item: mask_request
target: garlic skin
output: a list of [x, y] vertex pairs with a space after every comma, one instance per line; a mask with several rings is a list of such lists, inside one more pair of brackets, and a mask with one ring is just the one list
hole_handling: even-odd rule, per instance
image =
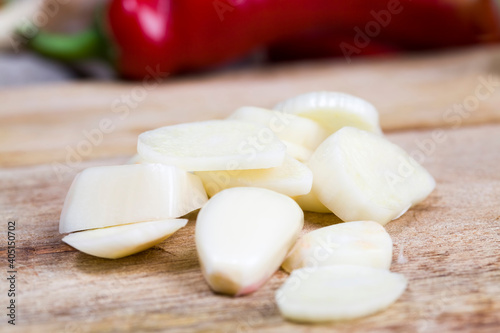
[[59, 229], [60, 233], [68, 233], [81, 230], [93, 229], [140, 222], [170, 219], [179, 217], [199, 208], [208, 200], [205, 190], [199, 177], [175, 167], [161, 164], [132, 164], [126, 165], [93, 167], [84, 170], [76, 176], [67, 195], [61, 215]]
[[280, 266], [289, 250], [297, 239], [304, 223], [303, 212], [297, 204], [289, 197], [267, 189], [247, 187], [237, 187], [224, 190], [215, 195], [200, 211], [198, 215], [195, 234], [197, 251], [204, 277], [212, 290], [219, 293], [239, 296], [250, 293], [258, 289]]

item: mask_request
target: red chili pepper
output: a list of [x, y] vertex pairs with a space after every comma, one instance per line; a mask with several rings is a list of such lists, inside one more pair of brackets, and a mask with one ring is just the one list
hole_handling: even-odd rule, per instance
[[[430, 49], [459, 46], [481, 42], [498, 42], [500, 38], [500, 21], [499, 12], [494, 2], [488, 0], [470, 1], [465, 0], [447, 1], [421, 0], [413, 3], [401, 2], [401, 13], [389, 16], [384, 13], [373, 11], [371, 20], [360, 22], [354, 26], [339, 26], [328, 29], [318, 29], [304, 32], [290, 38], [279, 41], [269, 47], [269, 56], [271, 60], [292, 60], [308, 58], [320, 58], [336, 56], [346, 57], [348, 61], [353, 56], [392, 53], [415, 50]], [[409, 10], [409, 16], [403, 15], [405, 10]]]
[[[310, 54], [345, 55], [353, 56], [383, 50], [407, 50], [466, 45], [480, 42], [500, 40], [500, 29], [498, 11], [493, 0], [273, 0], [112, 0], [105, 13], [105, 22], [99, 26], [111, 43], [113, 52], [108, 52], [121, 75], [128, 78], [141, 79], [151, 74], [151, 70], [163, 73], [175, 73], [210, 68], [241, 57], [256, 48], [272, 44], [279, 45], [284, 49], [308, 55], [307, 48], [311, 48]], [[318, 32], [321, 38], [312, 38], [308, 31]], [[39, 43], [39, 50], [44, 51], [43, 43]], [[91, 43], [87, 43], [95, 48], [96, 42]]]

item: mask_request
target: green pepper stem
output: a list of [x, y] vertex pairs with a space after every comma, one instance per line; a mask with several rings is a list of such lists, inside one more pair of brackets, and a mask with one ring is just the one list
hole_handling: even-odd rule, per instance
[[101, 43], [101, 37], [97, 29], [93, 28], [73, 35], [54, 34], [42, 31], [41, 31], [29, 41], [29, 45], [32, 49], [45, 56], [63, 61], [72, 61], [90, 58], [100, 56], [102, 53], [100, 49]]

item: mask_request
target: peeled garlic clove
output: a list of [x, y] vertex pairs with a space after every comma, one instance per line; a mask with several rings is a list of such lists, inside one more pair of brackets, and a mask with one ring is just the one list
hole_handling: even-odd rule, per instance
[[312, 184], [312, 172], [303, 164], [292, 158], [287, 156], [284, 162], [281, 166], [266, 169], [246, 170], [218, 171], [203, 171], [195, 173], [202, 181], [209, 196], [213, 196], [217, 193], [227, 188], [247, 186], [265, 188], [290, 196], [294, 196], [307, 193], [311, 190]]
[[305, 162], [312, 156], [313, 152], [313, 150], [308, 149], [300, 145], [284, 140], [281, 141], [286, 145], [286, 149], [287, 155], [291, 156], [293, 158], [301, 162]]
[[125, 164], [139, 164], [148, 163], [142, 159], [138, 154], [136, 154], [128, 160]]
[[138, 164], [134, 165], [128, 165], [93, 167], [84, 170], [76, 176], [67, 195], [61, 215], [59, 230], [62, 233], [133, 223], [141, 221], [151, 221], [169, 219], [179, 217], [199, 208], [208, 200], [201, 180], [196, 176], [173, 166], [158, 164]]
[[293, 199], [295, 200], [304, 211], [307, 211], [321, 213], [331, 213], [331, 211], [320, 202], [315, 193], [311, 190], [310, 192], [304, 195], [294, 197]]
[[278, 269], [289, 250], [297, 238], [303, 226], [303, 213], [299, 206], [289, 197], [266, 189], [246, 187], [238, 187], [224, 190], [215, 195], [200, 211], [197, 218], [195, 235], [198, 255], [204, 276], [210, 287], [216, 292], [233, 295], [242, 295], [250, 293], [258, 289]]
[[328, 132], [321, 126], [314, 121], [285, 112], [278, 111], [255, 107], [248, 106], [239, 108], [227, 118], [229, 119], [247, 121], [258, 123], [268, 127], [282, 140], [290, 142], [308, 149], [313, 150], [328, 136]]
[[186, 225], [188, 221], [187, 219], [173, 219], [166, 220], [136, 223], [118, 226], [82, 231], [67, 235], [62, 240], [71, 246], [87, 254], [103, 258], [116, 259], [140, 252], [149, 248], [161, 242]]
[[276, 301], [281, 314], [289, 320], [300, 322], [323, 322], [339, 320], [352, 319], [372, 314], [388, 307], [400, 297], [406, 288], [407, 282], [403, 275], [391, 272], [385, 269], [379, 269], [370, 267], [349, 265], [319, 267], [312, 269], [304, 268], [293, 271], [289, 277], [276, 293]]
[[354, 127], [375, 133], [381, 134], [378, 116], [378, 112], [374, 106], [361, 98], [344, 93], [336, 92], [321, 91], [303, 94], [284, 101], [275, 106], [274, 109], [280, 111], [293, 114], [311, 119], [319, 123], [331, 134], [343, 127], [348, 126]]
[[269, 128], [254, 123], [232, 120], [211, 120], [163, 127], [140, 134], [137, 147], [139, 155], [146, 161], [174, 165], [188, 171], [234, 170], [269, 168], [281, 165], [285, 157], [286, 147]]
[[401, 148], [380, 136], [351, 127], [344, 127], [325, 140], [317, 149], [307, 164], [313, 172], [313, 190], [323, 204], [342, 220], [347, 221], [370, 220], [375, 221], [383, 225], [402, 214], [412, 205], [422, 200], [431, 193], [435, 186], [435, 182], [431, 175]]
[[357, 265], [389, 269], [392, 261], [392, 242], [391, 238], [384, 228], [379, 223], [371, 221], [358, 221], [354, 222], [347, 222], [324, 227], [310, 232], [299, 239], [288, 255], [282, 266], [285, 271], [290, 272], [296, 269], [313, 266], [350, 265]]

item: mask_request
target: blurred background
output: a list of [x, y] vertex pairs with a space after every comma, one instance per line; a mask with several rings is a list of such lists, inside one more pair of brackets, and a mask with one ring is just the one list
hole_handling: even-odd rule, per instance
[[152, 70], [161, 76], [207, 75], [236, 68], [271, 65], [277, 63], [317, 59], [344, 59], [346, 66], [360, 57], [408, 54], [468, 47], [472, 45], [497, 43], [500, 39], [500, 31], [498, 3], [493, 0], [309, 0], [269, 0], [263, 1], [239, 0], [1, 0], [0, 8], [0, 87], [7, 87], [76, 80], [140, 80], [148, 76]]
[[[384, 134], [424, 165], [439, 183], [431, 198], [387, 227], [394, 239], [394, 254], [407, 259], [393, 268], [409, 277], [410, 287], [400, 303], [378, 315], [350, 323], [335, 323], [334, 331], [491, 332], [500, 326], [499, 252], [500, 192], [500, 41], [499, 7], [496, 0], [15, 0], [0, 2], [0, 221], [19, 220], [16, 263], [19, 267], [19, 322], [26, 332], [54, 332], [165, 331], [170, 325], [175, 331], [256, 332], [292, 332], [295, 326], [281, 321], [271, 296], [286, 275], [282, 271], [262, 290], [248, 298], [218, 297], [209, 292], [197, 265], [193, 220], [171, 240], [144, 254], [110, 262], [77, 253], [62, 242], [57, 229], [65, 197], [76, 174], [91, 166], [126, 164], [137, 152], [138, 134], [161, 126], [224, 118], [244, 105], [269, 108], [296, 95], [314, 91], [339, 91], [361, 97], [376, 106]], [[306, 217], [309, 230], [332, 222], [312, 213]], [[298, 331], [309, 330], [300, 324]]]
[[95, 77], [101, 79], [111, 79], [115, 76], [109, 65], [101, 61], [96, 61], [73, 63], [63, 62], [44, 56], [31, 49], [21, 31], [23, 27], [34, 25], [41, 30], [54, 33], [74, 34], [88, 28], [93, 22], [96, 9], [104, 4], [104, 0], [69, 0], [63, 1], [21, 0], [8, 1], [2, 0], [0, 4], [0, 74], [0, 86], [4, 87], [82, 79], [88, 77]]

